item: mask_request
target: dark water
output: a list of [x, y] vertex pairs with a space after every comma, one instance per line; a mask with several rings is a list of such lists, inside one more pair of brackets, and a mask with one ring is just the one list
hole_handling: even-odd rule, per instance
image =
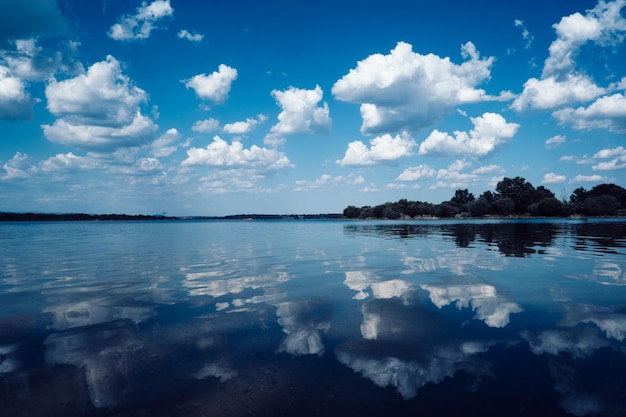
[[201, 416], [366, 415], [562, 416], [626, 416], [626, 221], [581, 221], [386, 222], [334, 221], [2, 223], [0, 229], [0, 416]]

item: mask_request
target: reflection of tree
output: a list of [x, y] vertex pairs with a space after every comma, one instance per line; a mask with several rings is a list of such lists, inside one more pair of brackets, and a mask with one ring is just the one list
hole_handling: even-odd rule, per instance
[[398, 238], [406, 238], [426, 236], [437, 232], [437, 227], [434, 225], [424, 224], [392, 223], [388, 223], [386, 224], [350, 224], [344, 226], [344, 233], [349, 236], [361, 235], [379, 237]]
[[461, 223], [459, 224], [446, 225], [442, 226], [442, 233], [445, 235], [450, 235], [454, 237], [456, 245], [463, 248], [469, 246], [471, 242], [475, 241], [476, 230], [479, 225], [470, 223]]
[[626, 222], [585, 222], [574, 225], [574, 231], [576, 238], [574, 248], [578, 250], [585, 251], [589, 250], [606, 253], [618, 253], [615, 248], [626, 248]]
[[477, 232], [480, 236], [481, 240], [489, 245], [496, 245], [501, 253], [507, 256], [523, 257], [538, 253], [542, 251], [534, 248], [538, 246], [545, 248], [553, 245], [556, 236], [558, 232], [558, 226], [552, 223], [518, 222], [504, 223], [484, 224], [477, 228]]
[[500, 252], [507, 256], [523, 257], [542, 252], [535, 247], [548, 247], [552, 245], [559, 230], [559, 224], [544, 222], [537, 222], [515, 221], [513, 222], [483, 223], [462, 222], [456, 223], [428, 223], [424, 224], [406, 223], [365, 224], [350, 224], [344, 226], [344, 232], [348, 235], [361, 235], [388, 238], [421, 238], [437, 234], [453, 237], [457, 246], [464, 248], [469, 246], [479, 236], [481, 241], [488, 244], [497, 246]]

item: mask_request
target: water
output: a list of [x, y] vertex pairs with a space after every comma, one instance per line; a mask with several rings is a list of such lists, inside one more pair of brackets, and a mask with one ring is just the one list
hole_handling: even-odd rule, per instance
[[626, 221], [604, 220], [429, 222], [301, 221], [0, 223], [0, 416], [112, 416], [451, 415], [626, 415], [626, 343]]

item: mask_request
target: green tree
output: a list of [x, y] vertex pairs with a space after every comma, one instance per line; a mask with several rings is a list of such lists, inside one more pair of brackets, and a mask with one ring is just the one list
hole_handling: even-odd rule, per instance
[[358, 208], [354, 206], [347, 206], [343, 211], [343, 217], [348, 218], [357, 218], [359, 217], [361, 213], [361, 209]]
[[484, 196], [480, 196], [479, 198], [472, 202], [468, 205], [468, 209], [471, 216], [476, 217], [480, 217], [490, 213], [492, 208], [490, 203]]
[[533, 185], [525, 180], [524, 178], [518, 176], [512, 179], [506, 177], [497, 184], [496, 189], [498, 195], [498, 199], [509, 198], [513, 201], [514, 205], [513, 212], [519, 214], [527, 212], [530, 206], [535, 200], [534, 196], [536, 191]]
[[450, 202], [454, 204], [462, 213], [468, 211], [468, 204], [474, 201], [475, 199], [474, 195], [467, 190], [469, 189], [457, 189], [454, 196], [451, 198]]

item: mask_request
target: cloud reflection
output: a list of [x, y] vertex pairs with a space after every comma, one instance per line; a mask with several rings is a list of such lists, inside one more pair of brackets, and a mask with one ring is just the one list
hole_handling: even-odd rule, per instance
[[524, 311], [518, 304], [507, 299], [506, 297], [498, 295], [495, 287], [485, 284], [475, 283], [477, 284], [460, 284], [444, 285], [424, 284], [420, 287], [429, 292], [431, 301], [440, 309], [455, 302], [458, 309], [465, 308], [471, 305], [472, 310], [476, 312], [476, 318], [485, 322], [488, 326], [498, 328], [504, 327], [509, 324], [511, 314]]
[[367, 299], [370, 295], [368, 290], [371, 290], [372, 296], [375, 298], [388, 299], [386, 298], [400, 297], [407, 293], [411, 288], [409, 283], [403, 280], [397, 279], [381, 281], [373, 271], [346, 271], [344, 284], [358, 293], [352, 299], [360, 300]]
[[489, 373], [487, 366], [474, 359], [475, 355], [486, 350], [482, 342], [461, 342], [455, 336], [458, 332], [454, 325], [435, 313], [420, 306], [411, 306], [398, 299], [376, 299], [363, 304], [363, 320], [361, 328], [363, 339], [346, 343], [337, 348], [335, 352], [337, 360], [381, 387], [393, 386], [404, 399], [414, 398], [421, 387], [428, 383], [438, 383], [463, 369], [479, 378]]
[[283, 328], [283, 330], [287, 335], [279, 347], [279, 352], [286, 352], [293, 355], [304, 355], [313, 354], [321, 356], [325, 350], [322, 340], [321, 332], [325, 332], [331, 327], [332, 309], [332, 305], [329, 301], [313, 300], [301, 300], [295, 301], [284, 302], [277, 304], [277, 310], [278, 322]]

